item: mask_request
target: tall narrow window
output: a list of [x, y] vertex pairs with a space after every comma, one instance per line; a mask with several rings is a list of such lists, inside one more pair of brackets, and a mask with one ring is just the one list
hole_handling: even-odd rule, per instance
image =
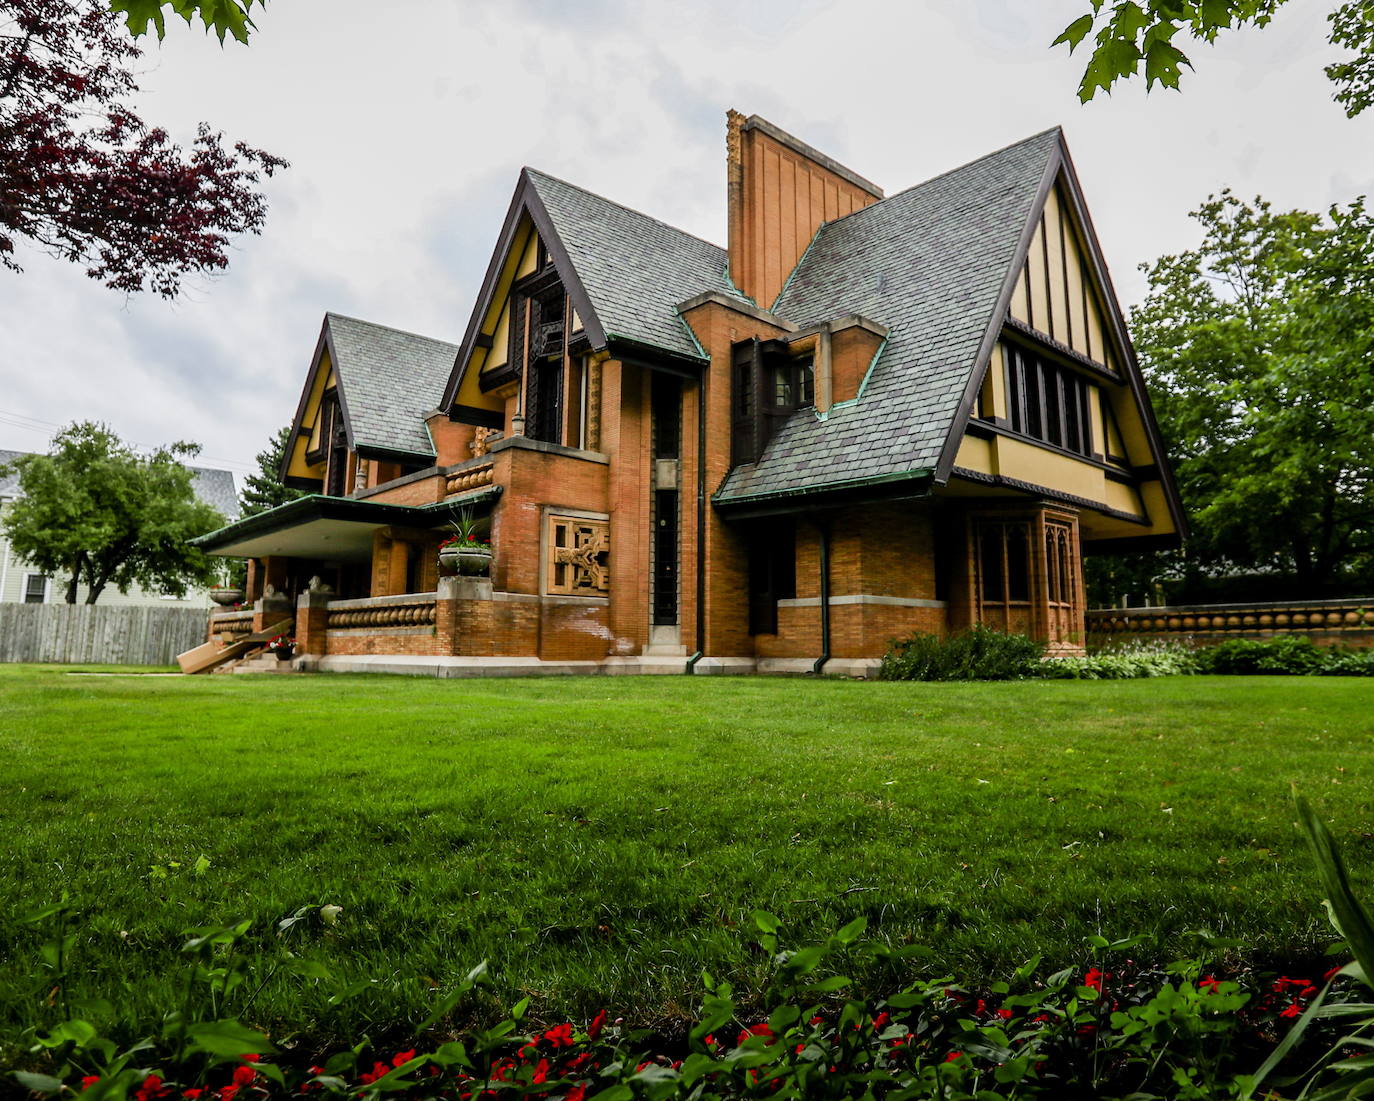
[[1093, 437], [1090, 421], [1089, 383], [1074, 371], [1015, 344], [1007, 343], [1003, 345], [1011, 429], [1018, 433], [1080, 455], [1092, 455]]
[[28, 574], [25, 579], [24, 598], [24, 604], [42, 604], [46, 602], [48, 586], [48, 579], [45, 575], [37, 574]]

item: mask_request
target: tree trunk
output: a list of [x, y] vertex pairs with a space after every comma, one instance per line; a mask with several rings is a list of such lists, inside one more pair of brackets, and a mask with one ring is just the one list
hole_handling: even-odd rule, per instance
[[77, 592], [82, 571], [87, 566], [85, 551], [78, 551], [71, 565], [71, 576], [66, 589], [65, 602], [69, 604], [75, 604], [77, 600]]

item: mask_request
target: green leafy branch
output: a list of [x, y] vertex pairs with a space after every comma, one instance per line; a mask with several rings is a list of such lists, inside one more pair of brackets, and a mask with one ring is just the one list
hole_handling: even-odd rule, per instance
[[227, 34], [246, 45], [250, 30], [256, 30], [250, 11], [254, 4], [265, 7], [266, 0], [110, 0], [111, 11], [124, 16], [130, 32], [136, 37], [147, 34], [150, 24], [161, 41], [166, 31], [164, 9], [183, 18], [190, 27], [198, 16], [207, 32], [214, 31], [222, 46]]

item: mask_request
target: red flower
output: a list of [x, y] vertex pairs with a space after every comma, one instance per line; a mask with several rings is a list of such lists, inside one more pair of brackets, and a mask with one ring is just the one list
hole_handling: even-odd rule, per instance
[[762, 1023], [747, 1027], [740, 1032], [737, 1042], [737, 1046], [742, 1046], [751, 1036], [759, 1036], [770, 1040], [773, 1036], [771, 1028], [767, 1022], [760, 1022]]
[[183, 1098], [187, 1101], [198, 1101], [204, 1091], [203, 1088], [191, 1088], [183, 1091]]
[[532, 1076], [531, 1083], [537, 1085], [542, 1084], [547, 1080], [549, 1069], [549, 1064], [547, 1059], [541, 1059], [536, 1067]]
[[1201, 979], [1198, 984], [1199, 991], [1205, 990], [1215, 994], [1218, 990], [1221, 981], [1214, 977], [1210, 976]]
[[1323, 974], [1323, 982], [1330, 982], [1342, 969], [1342, 965], [1338, 965]]
[[593, 1019], [588, 1028], [588, 1036], [589, 1040], [595, 1041], [601, 1033], [606, 1022], [607, 1014], [603, 1008]]
[[392, 1063], [393, 1068], [398, 1068], [415, 1057], [416, 1053], [415, 1049], [411, 1049], [410, 1051], [397, 1053], [393, 1058]]
[[554, 1048], [565, 1047], [571, 1047], [573, 1043], [573, 1027], [571, 1023], [565, 1023], [554, 1027], [544, 1033], [543, 1038], [551, 1043]]
[[1101, 993], [1103, 981], [1107, 976], [1098, 969], [1094, 967], [1085, 974], [1084, 981], [1084, 985]]
[[944, 1062], [947, 1063], [955, 1061], [962, 1057], [963, 1053], [956, 1051], [950, 1051], [946, 1056]]
[[570, 1090], [566, 1096], [565, 1101], [584, 1101], [586, 1094], [586, 1088], [581, 1084], [577, 1084]]
[[1088, 1024], [1080, 1027], [1077, 1031], [1078, 1035], [1083, 1035], [1085, 1036], [1094, 1034], [1097, 1030], [1097, 1025]]
[[149, 1074], [134, 1094], [135, 1101], [152, 1101], [157, 1098], [163, 1097], [168, 1091], [164, 1088], [162, 1078], [155, 1074]]
[[1011, 1020], [1013, 1016], [1013, 1010], [1005, 1008], [1001, 1008], [996, 1011], [996, 1015], [1003, 1020]]
[[237, 1085], [231, 1084], [223, 1087], [218, 1091], [218, 1097], [219, 1101], [232, 1101], [239, 1090]]
[[232, 1081], [234, 1085], [241, 1086], [251, 1085], [258, 1073], [252, 1066], [242, 1065], [234, 1069], [232, 1076]]
[[711, 1047], [717, 1044], [713, 1034], [707, 1034], [703, 1040], [704, 1046]]
[[381, 1062], [375, 1062], [371, 1072], [360, 1075], [359, 1080], [360, 1084], [367, 1085], [374, 1082], [388, 1074], [392, 1068], [386, 1064]]
[[805, 1042], [800, 1042], [795, 1045], [794, 1052], [796, 1054], [801, 1054], [805, 1050], [806, 1046]]
[[1293, 1018], [1301, 1015], [1302, 1009], [1300, 1005], [1296, 1002], [1291, 1002], [1279, 1015], [1283, 1018]]
[[100, 1077], [96, 1075], [94, 1076], [84, 1076], [82, 1079], [82, 1090], [84, 1091], [100, 1081]]
[[976, 1002], [974, 1012], [975, 1016], [984, 1016], [987, 1012], [987, 1005], [985, 999], [979, 998]]
[[873, 1020], [873, 1026], [875, 1031], [882, 1031], [890, 1021], [890, 1015], [887, 1011], [883, 1011]]

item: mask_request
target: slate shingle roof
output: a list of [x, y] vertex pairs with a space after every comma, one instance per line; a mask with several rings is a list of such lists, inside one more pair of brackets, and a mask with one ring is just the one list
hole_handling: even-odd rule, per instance
[[525, 173], [549, 215], [608, 338], [621, 337], [681, 355], [700, 357], [701, 351], [674, 307], [702, 291], [717, 291], [735, 297], [740, 297], [726, 276], [727, 251], [659, 221], [536, 170], [526, 168]]
[[325, 319], [334, 353], [333, 362], [355, 448], [375, 448], [430, 458], [435, 454], [423, 417], [438, 405], [458, 351], [457, 345], [329, 312]]
[[[193, 477], [193, 489], [198, 499], [214, 508], [229, 521], [236, 520], [240, 515], [240, 505], [232, 473], [227, 470], [211, 468], [190, 467]], [[20, 495], [19, 476], [17, 472], [0, 478], [0, 497], [14, 497]], [[0, 468], [30, 453], [0, 449]]]
[[823, 226], [774, 306], [775, 312], [802, 326], [855, 312], [888, 326], [890, 333], [859, 401], [835, 407], [824, 421], [808, 410], [795, 414], [778, 432], [757, 464], [735, 467], [716, 496], [723, 502], [934, 469], [953, 422], [1045, 172], [1061, 140], [1058, 129], [1047, 131]]
[[227, 470], [197, 467], [190, 467], [193, 477], [193, 487], [198, 499], [214, 508], [228, 521], [237, 520], [242, 512], [232, 473]]

